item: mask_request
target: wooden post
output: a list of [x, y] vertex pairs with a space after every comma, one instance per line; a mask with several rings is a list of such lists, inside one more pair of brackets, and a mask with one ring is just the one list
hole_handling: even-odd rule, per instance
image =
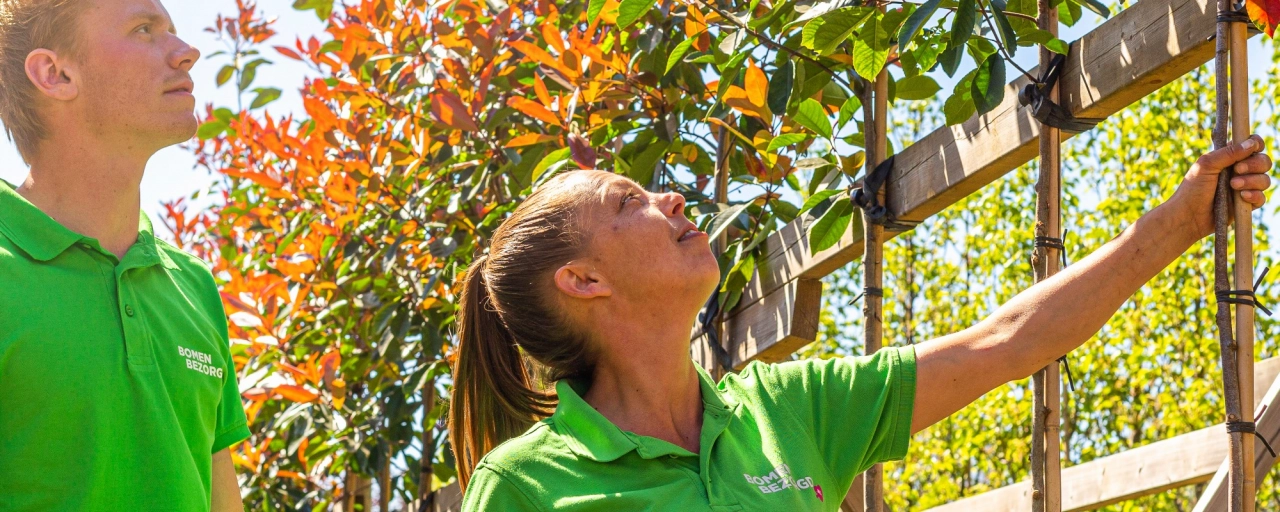
[[[1034, 402], [1031, 465], [1033, 487], [1032, 502], [1034, 512], [1061, 512], [1061, 453], [1059, 432], [1061, 400], [1061, 378], [1059, 365], [1056, 360], [1036, 373], [1032, 380]], [[1039, 174], [1036, 186], [1036, 221], [1034, 232], [1037, 240], [1061, 239], [1060, 211], [1061, 195], [1060, 152], [1060, 131], [1056, 128], [1042, 124], [1039, 139]], [[1060, 271], [1061, 249], [1037, 242], [1032, 258], [1035, 282], [1041, 282]], [[1038, 23], [1041, 29], [1057, 35], [1058, 23], [1057, 11], [1049, 0], [1038, 0]], [[1040, 49], [1040, 70], [1046, 70], [1055, 55], [1042, 45]], [[1059, 102], [1059, 88], [1056, 82], [1046, 93], [1049, 101]]]
[[422, 449], [420, 464], [420, 470], [418, 496], [420, 503], [424, 503], [430, 509], [434, 496], [432, 485], [434, 478], [433, 470], [434, 454], [432, 448], [435, 444], [434, 437], [435, 422], [430, 419], [430, 415], [435, 403], [435, 397], [434, 378], [428, 380], [422, 391], [423, 401], [423, 430], [421, 439]]
[[[884, 227], [870, 222], [864, 214], [864, 293], [863, 297], [865, 353], [869, 355], [879, 350], [883, 344], [883, 253]], [[866, 149], [865, 171], [868, 176], [887, 156], [887, 73], [882, 69], [874, 83], [874, 89], [865, 94], [870, 101], [864, 101], [864, 116], [869, 112], [871, 116], [870, 120], [864, 119], [864, 138]], [[882, 512], [884, 508], [882, 466], [876, 463], [864, 473], [865, 490], [864, 494], [865, 504], [864, 510], [868, 512]], [[878, 191], [880, 204], [885, 204], [885, 187]]]
[[[1223, 373], [1224, 395], [1227, 422], [1252, 421], [1252, 417], [1244, 416], [1240, 379], [1241, 358], [1245, 356], [1243, 347], [1237, 344], [1233, 334], [1231, 304], [1218, 299], [1216, 315]], [[1217, 114], [1212, 134], [1215, 149], [1226, 147], [1231, 93], [1229, 70], [1231, 53], [1244, 53], [1230, 51], [1232, 44], [1232, 22], [1218, 21], [1216, 28], [1215, 51], [1215, 81]], [[1228, 234], [1229, 212], [1233, 202], [1229, 185], [1230, 173], [1224, 171], [1219, 176], [1214, 204], [1215, 235], [1214, 239], [1215, 291], [1219, 295], [1232, 289], [1228, 267]], [[1251, 461], [1247, 462], [1244, 444], [1246, 435], [1239, 432], [1229, 432], [1229, 492], [1228, 511], [1233, 512], [1251, 512], [1253, 508], [1253, 492], [1245, 471], [1246, 466], [1252, 466]], [[1227, 12], [1234, 9], [1232, 0], [1217, 0], [1217, 12]], [[1244, 265], [1252, 265], [1251, 254], [1236, 254], [1237, 273], [1242, 262], [1241, 256], [1251, 258], [1243, 261]], [[1248, 222], [1249, 215], [1237, 219], [1237, 230], [1242, 222]], [[1252, 311], [1250, 306], [1238, 306], [1238, 312]], [[1236, 283], [1242, 289], [1253, 283]], [[1252, 361], [1252, 347], [1250, 343], [1248, 358]], [[1243, 233], [1245, 237], [1251, 238], [1251, 233]], [[1252, 333], [1252, 321], [1247, 329]]]
[[[723, 204], [728, 202], [729, 159], [733, 142], [732, 133], [726, 128], [722, 126], [717, 126], [717, 154], [715, 168], [714, 194], [713, 199], [716, 204]], [[733, 345], [726, 338], [728, 331], [725, 327], [724, 319], [727, 315], [722, 310], [714, 321], [713, 327], [716, 331], [717, 336], [707, 338], [717, 340], [728, 351]], [[728, 243], [728, 235], [725, 229], [713, 242], [713, 253], [718, 257], [725, 251]], [[713, 363], [709, 373], [718, 382], [726, 373], [726, 369], [718, 361]], [[733, 125], [735, 118], [733, 114], [729, 114], [726, 118], [726, 123]]]
[[[1247, 23], [1230, 23], [1230, 102], [1231, 135], [1234, 142], [1242, 142], [1251, 135], [1248, 92], [1247, 39]], [[1254, 361], [1255, 311], [1253, 305], [1237, 305], [1235, 311], [1235, 333], [1238, 349], [1237, 356], [1241, 411], [1243, 421], [1254, 421], [1253, 395]], [[1253, 282], [1253, 240], [1252, 209], [1248, 203], [1233, 196], [1235, 219], [1235, 267], [1234, 272], [1236, 289], [1251, 289]], [[1252, 461], [1255, 440], [1253, 435], [1243, 435], [1241, 441], [1243, 454], [1249, 459], [1243, 463], [1243, 490], [1244, 510], [1250, 512], [1255, 509], [1256, 495], [1255, 465]]]

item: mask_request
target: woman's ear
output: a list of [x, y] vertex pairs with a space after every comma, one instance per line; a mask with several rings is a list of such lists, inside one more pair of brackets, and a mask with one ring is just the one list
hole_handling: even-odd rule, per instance
[[77, 81], [73, 79], [75, 71], [68, 68], [66, 59], [60, 58], [57, 53], [47, 49], [39, 48], [29, 53], [25, 61], [25, 68], [27, 76], [32, 83], [43, 95], [56, 100], [67, 101], [75, 99], [78, 95]]
[[571, 262], [558, 269], [553, 276], [557, 288], [571, 298], [584, 299], [612, 296], [612, 288], [604, 281], [604, 276], [589, 266], [579, 263]]

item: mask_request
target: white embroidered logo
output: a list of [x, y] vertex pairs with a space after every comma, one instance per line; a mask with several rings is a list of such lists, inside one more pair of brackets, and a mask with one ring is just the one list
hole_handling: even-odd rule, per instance
[[[804, 477], [796, 480], [787, 464], [780, 464], [774, 468], [772, 472], [762, 476], [755, 476], [744, 473], [744, 477], [750, 483], [757, 486], [760, 491], [765, 494], [777, 492], [789, 488], [806, 489], [815, 488], [812, 477]], [[822, 499], [821, 491], [815, 489], [817, 496]]]
[[212, 365], [212, 357], [208, 354], [179, 346], [178, 348], [179, 354], [185, 358], [186, 367], [204, 374], [221, 379], [224, 373], [223, 368]]

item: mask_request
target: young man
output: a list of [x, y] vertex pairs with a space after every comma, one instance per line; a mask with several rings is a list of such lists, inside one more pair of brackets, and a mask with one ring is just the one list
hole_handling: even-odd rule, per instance
[[0, 183], [0, 511], [142, 511], [243, 510], [229, 447], [249, 436], [229, 349], [224, 311], [210, 271], [200, 261], [157, 239], [140, 206], [139, 186], [147, 160], [161, 148], [190, 139], [197, 127], [189, 71], [201, 54], [176, 36], [168, 13], [158, 0], [0, 0], [0, 119], [30, 168], [30, 175], [17, 190]]

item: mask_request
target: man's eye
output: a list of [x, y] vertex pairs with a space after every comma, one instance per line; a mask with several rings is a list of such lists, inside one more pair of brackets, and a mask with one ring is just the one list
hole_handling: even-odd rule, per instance
[[151, 29], [150, 25], [142, 25], [136, 29], [136, 31], [142, 33], [146, 34], [150, 34], [151, 33]]

